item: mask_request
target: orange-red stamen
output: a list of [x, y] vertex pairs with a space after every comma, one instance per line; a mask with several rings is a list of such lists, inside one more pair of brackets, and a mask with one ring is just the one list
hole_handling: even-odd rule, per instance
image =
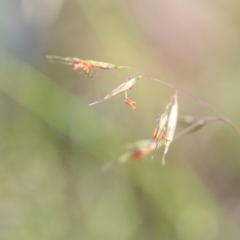
[[130, 98], [126, 98], [125, 97], [124, 102], [129, 105], [132, 109], [134, 111], [136, 108], [136, 102], [132, 101]]
[[153, 134], [153, 139], [159, 138], [159, 135], [161, 134], [161, 138], [165, 140], [166, 142], [170, 140], [163, 134], [163, 133], [159, 133], [159, 129], [157, 128], [155, 128]]

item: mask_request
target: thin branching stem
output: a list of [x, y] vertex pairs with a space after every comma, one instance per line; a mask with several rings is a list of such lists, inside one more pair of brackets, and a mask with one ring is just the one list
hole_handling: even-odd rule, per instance
[[214, 114], [218, 119], [219, 120], [225, 123], [235, 130], [240, 136], [240, 129], [234, 124], [233, 124], [231, 120], [220, 114], [213, 108], [207, 103], [189, 92], [183, 89], [165, 81], [151, 76], [147, 74], [142, 73], [142, 72], [135, 68], [129, 67], [129, 69], [137, 71], [144, 77], [156, 82], [160, 83], [166, 86], [179, 91], [195, 101], [196, 102], [204, 107]]
[[128, 67], [128, 69], [134, 70], [139, 72], [142, 76], [151, 80], [162, 84], [173, 89], [177, 90], [192, 99], [196, 102], [204, 107], [214, 114], [218, 119], [218, 120], [223, 122], [230, 126], [233, 129], [240, 135], [240, 130], [231, 120], [220, 114], [213, 108], [207, 103], [189, 92], [183, 89], [165, 81], [151, 76], [147, 74], [145, 74], [137, 69], [132, 67]]
[[240, 129], [236, 126], [227, 118], [221, 115], [207, 103], [204, 101], [200, 99], [194, 95], [185, 90], [174, 85], [166, 82], [162, 80], [152, 77], [148, 75], [143, 74], [144, 77], [148, 78], [153, 81], [161, 83], [171, 88], [178, 90], [178, 91], [183, 93], [188, 96], [188, 97], [192, 99], [199, 104], [203, 106], [211, 112], [220, 120], [224, 122], [230, 126], [240, 135]]

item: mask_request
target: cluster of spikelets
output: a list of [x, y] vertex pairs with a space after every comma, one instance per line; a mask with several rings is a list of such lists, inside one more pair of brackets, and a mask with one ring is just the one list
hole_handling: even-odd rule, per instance
[[[89, 60], [82, 60], [84, 59], [65, 57], [67, 58], [56, 56], [47, 56], [47, 59], [52, 62], [56, 62], [64, 64], [69, 65], [73, 68], [71, 69], [75, 71], [79, 70], [85, 74], [85, 76], [90, 78], [94, 75], [92, 75], [94, 69], [101, 69], [106, 70], [120, 68], [128, 68], [124, 66], [119, 66], [112, 64], [108, 63]], [[134, 110], [136, 109], [136, 102], [135, 102], [129, 98], [128, 99], [127, 93], [129, 89], [130, 91], [142, 76], [141, 75], [135, 78], [131, 78], [114, 89], [107, 95], [104, 98], [89, 104], [89, 107], [93, 105], [98, 104], [104, 101], [121, 93], [125, 93], [125, 97], [124, 102], [127, 104]]]
[[[152, 139], [142, 140], [136, 142], [130, 145], [133, 150], [128, 151], [117, 159], [114, 163], [123, 163], [131, 159], [138, 161], [141, 161], [143, 157], [144, 157], [152, 152], [152, 158], [153, 160], [156, 150], [160, 147], [164, 147], [162, 159], [162, 164], [165, 164], [165, 158], [168, 151], [169, 147], [173, 140], [175, 140], [189, 133], [197, 130], [204, 126], [207, 122], [219, 120], [219, 117], [213, 118], [195, 119], [188, 122], [185, 118], [185, 122], [189, 126], [176, 136], [175, 135], [175, 131], [178, 120], [178, 91], [177, 89], [166, 106], [165, 110], [158, 116], [157, 121], [157, 125], [153, 132], [153, 136]], [[118, 66], [110, 63], [79, 59], [79, 58], [64, 57], [54, 56], [45, 56], [51, 62], [55, 62], [71, 66], [73, 71], [81, 71], [86, 77], [91, 78], [93, 77], [93, 69], [99, 69], [108, 70], [112, 69], [129, 68], [125, 66]], [[124, 93], [124, 102], [130, 106], [132, 110], [136, 110], [136, 102], [129, 98], [127, 94], [129, 90], [133, 90], [132, 89], [140, 79], [146, 77], [142, 74], [134, 78], [130, 78], [126, 81], [114, 89], [107, 95], [103, 98], [88, 105], [91, 106], [102, 102], [121, 93]]]

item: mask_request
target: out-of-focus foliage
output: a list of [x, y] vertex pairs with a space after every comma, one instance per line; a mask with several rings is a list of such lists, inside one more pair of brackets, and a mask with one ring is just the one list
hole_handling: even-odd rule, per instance
[[[137, 71], [124, 69], [94, 72], [94, 78], [87, 78], [65, 66], [46, 62], [46, 55], [70, 56], [135, 67], [142, 71], [186, 89], [212, 105], [220, 113], [240, 125], [239, 103], [240, 75], [239, 65], [240, 47], [239, 43], [240, 25], [238, 1], [171, 1], [71, 0], [9, 0], [0, 2], [0, 192], [0, 240], [7, 240], [80, 240], [134, 240], [157, 239], [180, 240], [213, 240], [240, 239], [240, 195], [239, 191], [240, 171], [240, 136], [225, 124], [213, 121], [199, 131], [173, 143], [168, 153], [166, 167], [161, 166], [162, 150], [157, 151], [154, 160], [149, 156], [141, 162], [134, 161], [123, 164], [107, 172], [101, 172], [102, 166], [117, 159], [125, 150], [123, 145], [142, 139], [149, 139], [156, 124], [155, 116], [163, 111], [173, 93], [172, 89], [143, 78], [130, 94], [137, 103], [137, 108], [134, 112], [117, 96], [90, 108], [88, 104], [100, 98], [130, 77], [136, 77]], [[179, 94], [179, 116], [190, 115], [197, 117], [207, 116], [214, 117], [207, 111], [183, 95]], [[179, 125], [176, 132], [181, 130]]]

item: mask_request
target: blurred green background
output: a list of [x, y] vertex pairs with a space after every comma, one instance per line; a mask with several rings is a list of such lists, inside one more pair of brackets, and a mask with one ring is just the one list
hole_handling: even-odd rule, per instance
[[[166, 167], [161, 166], [161, 151], [157, 152], [153, 162], [148, 156], [142, 163], [130, 162], [107, 172], [100, 171], [103, 165], [118, 158], [125, 150], [124, 145], [130, 142], [152, 137], [156, 115], [163, 111], [174, 91], [162, 85], [145, 79], [138, 83], [129, 96], [138, 103], [135, 113], [123, 102], [123, 96], [117, 96], [99, 105], [88, 107], [89, 103], [101, 98], [136, 72], [125, 70], [99, 71], [93, 79], [84, 78], [83, 74], [71, 71], [70, 67], [46, 62], [45, 55], [73, 56], [135, 67], [150, 75], [182, 87], [210, 104], [216, 110], [240, 126], [239, 102], [240, 76], [240, 10], [239, 1], [208, 1], [186, 0], [180, 1], [94, 0], [9, 0], [0, 2], [0, 215], [0, 240], [7, 240], [86, 240], [150, 240], [154, 239], [181, 240], [213, 240], [240, 239], [240, 137], [233, 129], [221, 122], [211, 123], [200, 131], [173, 143], [168, 154]], [[208, 111], [184, 95], [179, 95], [180, 115], [213, 116]]]

